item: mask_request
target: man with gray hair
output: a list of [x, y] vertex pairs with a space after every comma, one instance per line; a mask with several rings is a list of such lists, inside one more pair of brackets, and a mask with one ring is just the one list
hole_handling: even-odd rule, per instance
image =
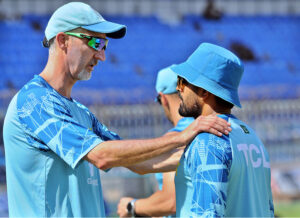
[[26, 84], [14, 97], [9, 105], [5, 119], [3, 133], [6, 158], [7, 186], [8, 195], [9, 215], [13, 217], [48, 217], [52, 216], [63, 217], [105, 217], [100, 177], [98, 168], [104, 170], [117, 166], [129, 166], [159, 155], [186, 144], [199, 132], [206, 131], [219, 135], [226, 134], [230, 131], [229, 124], [224, 120], [215, 116], [203, 117], [196, 120], [184, 131], [180, 133], [147, 140], [120, 140], [118, 135], [110, 131], [102, 124], [96, 118], [86, 107], [75, 100], [71, 96], [71, 91], [76, 81], [89, 79], [94, 68], [99, 61], [105, 61], [105, 49], [107, 49], [108, 41], [107, 37], [114, 38], [122, 38], [126, 32], [126, 26], [107, 21], [96, 11], [88, 5], [80, 2], [71, 2], [57, 9], [51, 17], [45, 31], [44, 46], [50, 47], [48, 61], [43, 71]]

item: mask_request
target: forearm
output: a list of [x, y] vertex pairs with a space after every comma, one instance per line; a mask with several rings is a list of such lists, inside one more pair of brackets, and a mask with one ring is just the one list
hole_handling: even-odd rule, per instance
[[160, 191], [155, 192], [154, 194], [149, 197], [145, 199], [138, 199], [135, 204], [135, 212], [140, 215], [145, 216], [164, 216], [174, 214], [176, 213], [176, 205], [175, 186], [174, 182], [175, 172], [170, 172], [168, 173], [163, 173], [163, 179], [162, 190]]
[[166, 172], [175, 171], [177, 167], [184, 149], [184, 147], [179, 147], [181, 148], [172, 149], [172, 150], [168, 152], [148, 160], [132, 165], [128, 167], [127, 168], [136, 173], [141, 174], [151, 173], [162, 172]]
[[104, 170], [110, 168], [120, 166], [124, 166], [126, 167], [149, 159], [164, 153], [170, 150], [187, 144], [200, 132], [206, 131], [221, 136], [223, 132], [227, 135], [230, 130], [230, 125], [224, 120], [213, 115], [211, 116], [201, 116], [199, 117], [183, 131], [179, 133], [167, 135], [155, 139], [137, 140], [130, 140], [108, 141], [102, 142], [88, 153], [84, 158], [100, 169]]
[[139, 140], [130, 140], [108, 141], [101, 143], [93, 149], [86, 155], [86, 159], [92, 163], [99, 168], [104, 170], [110, 168], [120, 166], [124, 166], [126, 167], [149, 159], [164, 153], [172, 149], [180, 146], [184, 144], [184, 140], [180, 137], [180, 133], [176, 134], [168, 135], [153, 139]]
[[138, 199], [135, 203], [135, 212], [140, 216], [153, 216], [155, 217], [160, 216], [164, 216], [174, 214], [176, 213], [176, 209], [175, 190], [174, 193], [165, 193], [162, 191], [158, 191], [154, 193], [154, 194], [147, 198], [143, 199]]

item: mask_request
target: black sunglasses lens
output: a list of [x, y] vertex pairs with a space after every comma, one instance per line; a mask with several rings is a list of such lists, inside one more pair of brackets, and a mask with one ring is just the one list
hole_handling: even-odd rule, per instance
[[159, 104], [161, 104], [161, 96], [159, 94], [156, 99]]

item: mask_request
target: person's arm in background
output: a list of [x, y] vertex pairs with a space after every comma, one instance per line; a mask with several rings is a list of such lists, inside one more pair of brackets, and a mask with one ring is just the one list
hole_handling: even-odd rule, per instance
[[227, 134], [231, 129], [229, 123], [223, 119], [213, 115], [211, 116], [200, 116], [182, 132], [175, 134], [165, 135], [161, 137], [153, 139], [137, 140], [123, 140], [105, 141], [100, 143], [85, 156], [85, 159], [93, 164], [98, 168], [104, 170], [114, 167], [121, 166], [127, 167], [152, 158], [176, 148], [187, 144], [200, 132], [209, 132], [220, 136], [223, 134]]
[[[176, 213], [176, 204], [175, 187], [174, 180], [175, 172], [163, 173], [162, 190], [159, 190], [147, 198], [140, 199], [136, 199], [134, 209], [135, 213], [141, 216], [164, 216]], [[178, 165], [179, 161], [185, 147], [181, 147], [172, 150], [172, 151], [161, 155], [151, 159], [128, 167], [127, 168], [136, 173], [143, 174], [151, 172], [174, 171]], [[118, 215], [121, 217], [127, 217], [131, 215], [127, 209], [128, 203], [134, 199], [131, 197], [124, 197], [120, 199], [118, 206]], [[176, 134], [176, 132], [169, 132], [164, 135], [169, 135]]]
[[[163, 183], [162, 190], [157, 191], [148, 198], [140, 199], [135, 200], [135, 213], [140, 216], [153, 216], [153, 217], [170, 215], [176, 213], [176, 204], [175, 187], [174, 180], [175, 172], [163, 173]], [[134, 199], [129, 197], [125, 197], [120, 200], [118, 207], [118, 213], [120, 217], [126, 217], [130, 215], [127, 210], [127, 204]]]

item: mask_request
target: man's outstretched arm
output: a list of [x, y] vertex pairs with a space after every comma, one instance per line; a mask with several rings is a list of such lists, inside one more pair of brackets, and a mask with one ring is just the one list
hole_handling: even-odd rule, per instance
[[[162, 190], [159, 190], [147, 198], [141, 199], [137, 199], [135, 202], [135, 214], [145, 217], [154, 217], [171, 215], [176, 213], [176, 206], [175, 187], [174, 180], [175, 172], [163, 173], [163, 183]], [[127, 204], [134, 199], [129, 197], [125, 197], [120, 200], [118, 207], [118, 213], [120, 217], [126, 217], [130, 215], [127, 210]]]
[[230, 125], [227, 121], [214, 115], [208, 116], [200, 116], [182, 132], [175, 134], [165, 135], [159, 138], [139, 140], [126, 140], [106, 141], [101, 143], [91, 150], [84, 158], [100, 169], [105, 170], [113, 167], [122, 166], [126, 167], [152, 158], [176, 148], [188, 144], [199, 132], [209, 132], [220, 136], [223, 134], [227, 134], [231, 130]]
[[184, 150], [185, 146], [175, 148], [166, 153], [164, 153], [160, 155], [155, 157], [133, 165], [128, 166], [127, 168], [136, 173], [142, 175], [150, 173], [164, 172], [168, 172], [175, 171], [177, 167]]

